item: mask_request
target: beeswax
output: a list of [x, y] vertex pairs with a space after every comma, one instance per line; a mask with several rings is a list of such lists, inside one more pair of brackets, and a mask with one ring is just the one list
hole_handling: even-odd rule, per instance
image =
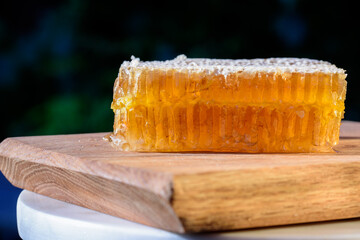
[[109, 138], [114, 145], [123, 150], [153, 152], [246, 152], [250, 153], [291, 152], [331, 152], [333, 146], [338, 143], [340, 126], [344, 113], [344, 103], [347, 83], [345, 71], [325, 61], [295, 58], [246, 59], [239, 60], [193, 59], [181, 55], [174, 59], [167, 61], [142, 61], [133, 57], [131, 61], [125, 61], [121, 66], [114, 86], [112, 108], [115, 114], [114, 131]]

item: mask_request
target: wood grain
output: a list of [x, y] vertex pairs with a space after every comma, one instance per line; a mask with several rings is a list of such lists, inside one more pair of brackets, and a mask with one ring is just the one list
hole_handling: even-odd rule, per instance
[[6, 158], [2, 164], [5, 171], [3, 172], [15, 186], [30, 190], [34, 192], [60, 200], [78, 205], [116, 216], [126, 218], [133, 221], [167, 230], [171, 230], [179, 232], [185, 232], [173, 210], [169, 204], [169, 199], [166, 199], [153, 192], [123, 183], [92, 175], [68, 170], [63, 168], [51, 167], [44, 164], [39, 164], [27, 161]]
[[242, 154], [184, 153], [145, 153], [123, 152], [114, 149], [101, 138], [107, 133], [8, 138], [0, 144], [0, 169], [13, 185], [54, 198], [148, 225], [180, 233], [237, 229], [360, 217], [360, 139], [360, 124], [344, 121], [341, 131], [342, 138], [334, 153], [318, 154]]

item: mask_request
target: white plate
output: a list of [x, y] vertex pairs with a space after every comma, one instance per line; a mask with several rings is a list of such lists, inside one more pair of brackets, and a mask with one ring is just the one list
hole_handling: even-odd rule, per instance
[[76, 240], [80, 239], [89, 240], [93, 240], [104, 239], [109, 240], [122, 239], [126, 240], [149, 239], [186, 239], [190, 240], [207, 239], [211, 240], [216, 239], [223, 239], [227, 240], [240, 239], [256, 240], [265, 239], [279, 240], [322, 239], [360, 239], [360, 220], [358, 219], [328, 222], [324, 223], [294, 225], [290, 226], [238, 231], [208, 234], [182, 235], [169, 232], [146, 226], [77, 206], [50, 198], [24, 190], [19, 197], [17, 205], [17, 217], [18, 229], [20, 237], [25, 240]]

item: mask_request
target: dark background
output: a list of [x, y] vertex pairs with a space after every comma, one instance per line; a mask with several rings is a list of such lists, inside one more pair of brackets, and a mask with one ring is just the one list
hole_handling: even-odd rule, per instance
[[[348, 71], [348, 89], [345, 118], [351, 120], [360, 120], [359, 67], [360, 62], [359, 13], [356, 1], [303, 1], [289, 0], [267, 1], [236, 1], [232, 2], [219, 0], [199, 1], [170, 1], [161, 4], [154, 1], [115, 1], [111, 2], [101, 1], [71, 0], [73, 1], [1, 1], [0, 6], [0, 98], [1, 110], [0, 141], [7, 137], [15, 136], [112, 131], [113, 114], [110, 109], [113, 83], [121, 63], [134, 55], [144, 60], [163, 60], [173, 58], [179, 54], [185, 54], [189, 57], [234, 58], [302, 57], [327, 60]], [[20, 190], [12, 187], [0, 173], [0, 239], [17, 239], [15, 212], [16, 200]]]

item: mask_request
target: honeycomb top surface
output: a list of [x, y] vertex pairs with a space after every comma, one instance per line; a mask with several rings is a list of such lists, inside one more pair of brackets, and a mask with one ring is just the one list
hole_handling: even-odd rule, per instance
[[326, 61], [303, 58], [267, 58], [245, 59], [216, 59], [194, 58], [188, 58], [184, 55], [180, 55], [171, 60], [161, 61], [141, 61], [139, 58], [131, 57], [131, 61], [124, 61], [120, 68], [126, 69], [131, 68], [143, 68], [165, 70], [175, 70], [182, 71], [184, 70], [196, 72], [208, 71], [214, 74], [228, 75], [228, 74], [236, 72], [268, 72], [309, 73], [320, 72], [328, 74], [335, 74], [337, 73], [344, 74], [345, 70], [334, 65]]

